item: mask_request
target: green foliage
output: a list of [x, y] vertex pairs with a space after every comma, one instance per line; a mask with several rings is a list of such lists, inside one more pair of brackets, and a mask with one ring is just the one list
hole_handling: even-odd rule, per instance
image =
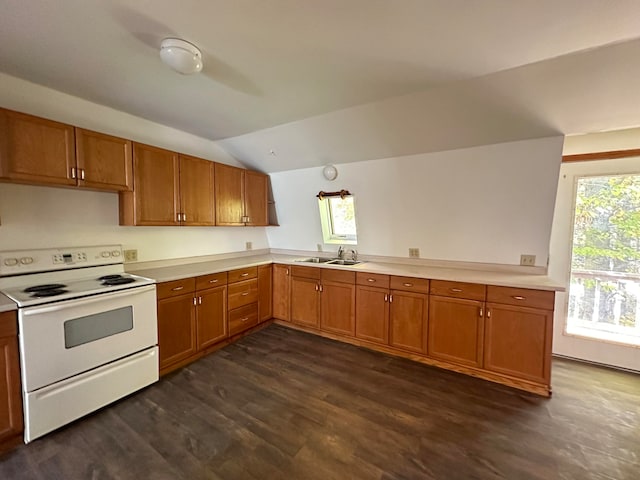
[[622, 272], [629, 273], [640, 273], [640, 175], [628, 175], [624, 176], [586, 177], [578, 180], [576, 201], [572, 269], [581, 269]]

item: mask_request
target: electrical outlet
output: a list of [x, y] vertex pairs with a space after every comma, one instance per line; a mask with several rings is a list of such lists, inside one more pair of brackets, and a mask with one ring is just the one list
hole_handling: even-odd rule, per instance
[[138, 259], [138, 254], [137, 249], [131, 249], [127, 250], [124, 250], [124, 258], [125, 262], [136, 262]]
[[522, 254], [520, 258], [520, 265], [523, 266], [535, 266], [536, 255], [530, 255]]
[[246, 243], [246, 250], [252, 250], [252, 242], [248, 241]]
[[420, 256], [419, 248], [409, 248], [409, 257], [412, 258], [419, 258]]

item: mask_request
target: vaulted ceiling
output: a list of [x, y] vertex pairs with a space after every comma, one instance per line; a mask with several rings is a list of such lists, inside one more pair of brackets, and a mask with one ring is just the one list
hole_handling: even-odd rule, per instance
[[[640, 125], [640, 88], [640, 2], [633, 0], [315, 0], [145, 0], [3, 0], [0, 13], [0, 69], [6, 73], [213, 140], [250, 166], [267, 171], [402, 155], [561, 134], [574, 134]], [[161, 39], [176, 36], [197, 44], [204, 51], [204, 71], [192, 76], [178, 75], [160, 62], [158, 52]]]

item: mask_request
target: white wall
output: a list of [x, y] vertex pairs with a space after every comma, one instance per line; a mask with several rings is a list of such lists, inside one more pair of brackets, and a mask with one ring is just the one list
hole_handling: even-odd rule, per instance
[[[280, 228], [267, 230], [271, 248], [315, 250], [318, 243], [322, 243], [316, 194], [321, 190], [328, 191], [347, 189], [355, 195], [359, 252], [372, 255], [407, 256], [409, 247], [419, 247], [422, 258], [505, 264], [518, 264], [522, 253], [537, 255], [536, 265], [545, 267], [549, 249], [549, 241], [563, 141], [562, 136], [500, 144], [451, 151], [337, 165], [339, 173], [337, 181], [329, 182], [323, 178], [321, 167], [273, 173], [271, 176]], [[335, 250], [336, 246], [325, 246], [329, 250]]]
[[[118, 194], [106, 193], [61, 188], [0, 184], [0, 250], [31, 248], [74, 246], [114, 243], [137, 249], [139, 261], [143, 261], [213, 254], [244, 250], [246, 241], [252, 241], [254, 249], [269, 248], [264, 227], [237, 228], [225, 227], [119, 227], [118, 222]], [[239, 165], [236, 160], [211, 141], [102, 106], [0, 73], [0, 106], [147, 143], [212, 160]]]

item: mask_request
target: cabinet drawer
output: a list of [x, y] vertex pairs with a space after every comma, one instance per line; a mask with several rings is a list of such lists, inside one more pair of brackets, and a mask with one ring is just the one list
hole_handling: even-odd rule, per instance
[[378, 287], [383, 288], [389, 288], [390, 283], [390, 279], [389, 275], [377, 274], [373, 274], [361, 272], [357, 272], [356, 277], [356, 281], [357, 285], [370, 286]]
[[323, 269], [321, 275], [322, 280], [346, 283], [355, 284], [356, 277], [355, 272], [338, 270]]
[[555, 293], [552, 291], [548, 291], [507, 287], [491, 286], [487, 286], [487, 302], [504, 304], [518, 306], [524, 306], [548, 310], [553, 310]]
[[320, 280], [321, 271], [319, 268], [303, 266], [290, 266], [291, 276], [315, 279]]
[[481, 301], [485, 301], [486, 285], [468, 283], [436, 280], [432, 280], [431, 283], [430, 294], [433, 295], [458, 298], [462, 298]]
[[257, 267], [248, 267], [248, 268], [233, 270], [228, 272], [228, 283], [238, 282], [254, 278], [257, 278]]
[[258, 301], [258, 290], [257, 279], [245, 280], [247, 281], [233, 283], [228, 286], [228, 305], [229, 311], [239, 307], [247, 305]]
[[429, 292], [429, 280], [420, 278], [408, 277], [394, 276], [390, 276], [390, 288], [395, 290], [410, 291], [410, 292], [427, 293]]
[[215, 287], [227, 284], [227, 272], [222, 272], [213, 274], [200, 276], [196, 277], [196, 289], [201, 290]]
[[229, 312], [228, 322], [229, 330], [229, 336], [232, 336], [258, 324], [258, 306], [256, 302], [252, 304], [235, 309]]
[[167, 282], [164, 282], [157, 284], [157, 298], [159, 299], [171, 297], [188, 293], [193, 293], [195, 290], [195, 278], [190, 278]]

